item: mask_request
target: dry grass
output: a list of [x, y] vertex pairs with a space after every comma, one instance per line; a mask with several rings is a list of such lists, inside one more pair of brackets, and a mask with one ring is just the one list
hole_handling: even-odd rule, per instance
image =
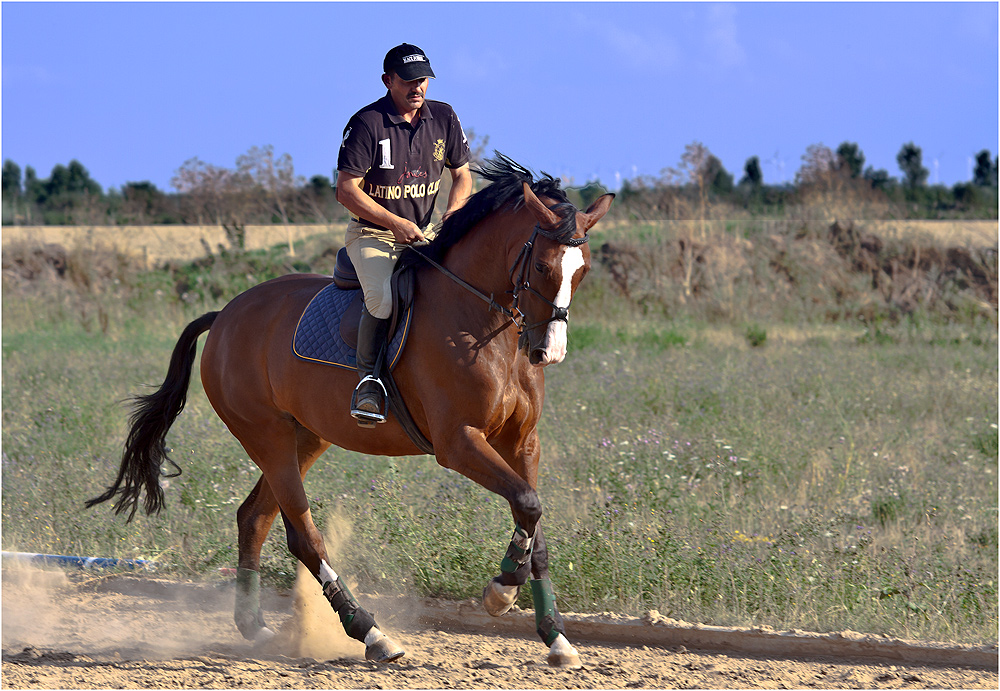
[[[149, 267], [171, 260], [188, 261], [218, 252], [220, 247], [228, 249], [232, 246], [224, 228], [220, 226], [4, 226], [2, 236], [2, 245], [5, 252], [10, 245], [22, 244], [41, 245], [56, 244], [70, 250], [100, 247], [109, 247], [123, 254], [141, 257]], [[245, 227], [245, 250], [266, 249], [277, 245], [300, 241], [313, 235], [326, 234], [342, 239], [346, 224], [312, 225], [249, 225]]]
[[[0, 236], [5, 251], [10, 244], [23, 243], [35, 245], [58, 244], [68, 249], [107, 246], [127, 254], [146, 257], [150, 266], [166, 260], [190, 260], [205, 256], [207, 247], [214, 252], [221, 246], [228, 247], [229, 243], [224, 228], [218, 226], [5, 226]], [[968, 247], [996, 247], [998, 240], [998, 221], [942, 221], [906, 220], [902, 221], [854, 221], [857, 226], [888, 240], [924, 240], [947, 246]], [[773, 226], [776, 231], [788, 225], [788, 221], [736, 219], [726, 220], [713, 219], [704, 221], [644, 221], [641, 225], [659, 229], [670, 237], [693, 237], [702, 234], [712, 237], [735, 235], [747, 224]], [[288, 241], [290, 235], [295, 242], [321, 233], [341, 238], [346, 226], [340, 223], [325, 225], [246, 225], [246, 249], [251, 250], [268, 248]], [[604, 222], [593, 234], [600, 240], [623, 239], [634, 235], [636, 224], [632, 222]], [[830, 221], [810, 221], [825, 229]]]

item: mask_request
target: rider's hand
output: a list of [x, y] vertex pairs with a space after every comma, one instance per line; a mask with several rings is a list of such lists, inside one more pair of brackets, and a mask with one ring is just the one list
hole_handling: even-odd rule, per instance
[[402, 244], [411, 244], [417, 242], [425, 242], [426, 239], [421, 230], [416, 224], [411, 221], [402, 219], [392, 230], [396, 242]]

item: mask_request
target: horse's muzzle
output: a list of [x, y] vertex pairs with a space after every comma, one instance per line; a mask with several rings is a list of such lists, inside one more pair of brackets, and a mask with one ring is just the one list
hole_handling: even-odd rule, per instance
[[543, 367], [561, 362], [567, 354], [567, 337], [568, 323], [562, 319], [548, 323], [540, 342], [536, 343], [529, 337], [528, 355], [530, 364]]

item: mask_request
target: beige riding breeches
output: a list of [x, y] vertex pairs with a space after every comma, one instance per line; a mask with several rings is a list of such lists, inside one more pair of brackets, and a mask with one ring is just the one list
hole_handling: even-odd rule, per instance
[[[373, 317], [384, 319], [391, 316], [392, 308], [392, 299], [390, 281], [394, 266], [406, 248], [405, 244], [396, 243], [391, 231], [374, 228], [366, 226], [352, 218], [348, 225], [345, 236], [345, 243], [348, 255], [352, 261], [362, 287], [365, 305], [368, 311]], [[428, 240], [434, 237], [436, 228], [431, 225], [421, 231]]]

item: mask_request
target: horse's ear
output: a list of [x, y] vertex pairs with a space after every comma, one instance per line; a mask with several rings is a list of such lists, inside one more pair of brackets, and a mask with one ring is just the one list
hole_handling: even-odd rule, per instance
[[561, 221], [558, 215], [545, 206], [532, 191], [528, 183], [523, 181], [523, 191], [526, 204], [539, 223], [544, 226], [553, 227], [558, 225]]
[[612, 192], [599, 197], [585, 212], [578, 213], [577, 223], [578, 229], [585, 232], [595, 225], [608, 211], [615, 196]]

